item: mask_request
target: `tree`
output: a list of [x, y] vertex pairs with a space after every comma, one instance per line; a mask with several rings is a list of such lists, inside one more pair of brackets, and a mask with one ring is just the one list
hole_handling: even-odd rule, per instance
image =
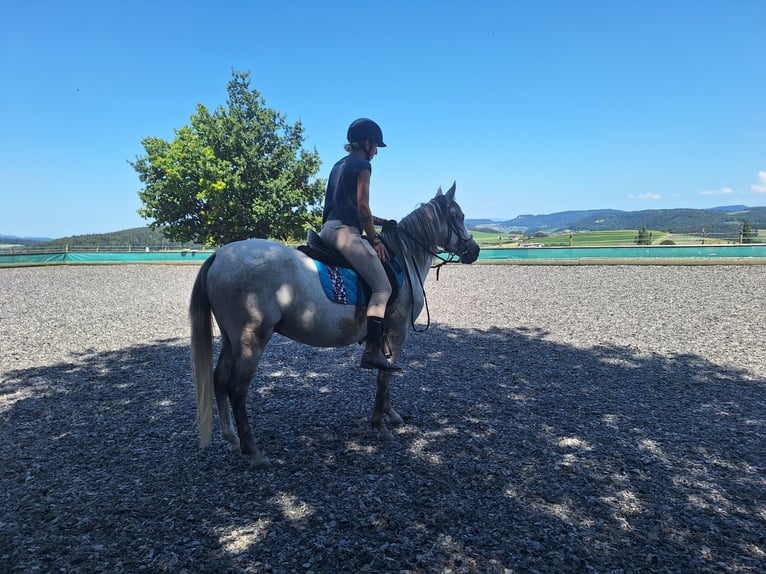
[[647, 230], [646, 226], [643, 226], [639, 231], [637, 237], [635, 241], [638, 245], [651, 245], [652, 241], [652, 232]]
[[748, 220], [744, 220], [740, 235], [741, 237], [741, 243], [754, 243], [757, 241], [758, 231], [752, 228], [751, 224]]
[[249, 88], [249, 73], [233, 72], [227, 87], [227, 107], [220, 106], [211, 113], [204, 105], [199, 104], [188, 125], [174, 131], [175, 137], [171, 142], [155, 137], [143, 138], [142, 144], [147, 154], [131, 162], [145, 188], [138, 194], [144, 205], [138, 212], [142, 217], [154, 220], [149, 226], [156, 228], [164, 227], [164, 235], [172, 241], [190, 241], [208, 245], [217, 245], [252, 237], [283, 239], [302, 236], [309, 225], [318, 225], [325, 182], [316, 178], [320, 163], [318, 152], [302, 150], [303, 130], [300, 120], [291, 126], [284, 116], [268, 107], [258, 91]]

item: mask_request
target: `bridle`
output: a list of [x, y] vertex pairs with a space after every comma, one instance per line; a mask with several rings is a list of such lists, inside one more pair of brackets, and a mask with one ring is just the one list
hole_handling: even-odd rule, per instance
[[[452, 206], [455, 202], [442, 195], [431, 200], [428, 204], [433, 204], [437, 212], [445, 211], [448, 234], [444, 249], [438, 250], [438, 243], [434, 237], [434, 242], [438, 251], [435, 250], [405, 228], [396, 226], [384, 231], [394, 231], [396, 246], [393, 250], [399, 254], [403, 261], [405, 249], [399, 236], [400, 232], [406, 235], [408, 239], [424, 252], [428, 254], [433, 258], [439, 259], [439, 263], [431, 264], [430, 269], [436, 269], [436, 280], [438, 281], [441, 267], [447, 264], [459, 261], [460, 257], [468, 253], [472, 234], [465, 238], [452, 217]], [[411, 307], [411, 326], [415, 332], [426, 332], [431, 326], [430, 316], [424, 282], [418, 271], [418, 267], [414, 256], [410, 254], [410, 261], [417, 277], [423, 296], [427, 319], [426, 328], [418, 329], [415, 324], [414, 299], [414, 288], [408, 265], [404, 264], [404, 271], [407, 275], [410, 288], [410, 296], [413, 303]], [[447, 248], [452, 242], [453, 233], [457, 238], [457, 245], [462, 248], [460, 252], [448, 251]], [[443, 203], [448, 202], [445, 206], [439, 203]]]

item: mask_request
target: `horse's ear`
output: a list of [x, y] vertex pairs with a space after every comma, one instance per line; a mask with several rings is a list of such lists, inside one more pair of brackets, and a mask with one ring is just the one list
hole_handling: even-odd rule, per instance
[[442, 195], [443, 195], [442, 189], [439, 185], [436, 196], [434, 197], [438, 197]]
[[452, 201], [454, 201], [454, 199], [456, 188], [456, 182], [453, 181], [453, 183], [446, 194], [447, 198]]

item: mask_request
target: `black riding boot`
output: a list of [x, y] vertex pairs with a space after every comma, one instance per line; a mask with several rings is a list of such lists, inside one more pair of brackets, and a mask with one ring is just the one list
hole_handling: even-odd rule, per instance
[[366, 346], [361, 359], [360, 367], [367, 369], [377, 369], [385, 371], [402, 371], [400, 367], [394, 365], [387, 359], [383, 353], [383, 322], [381, 318], [375, 317], [367, 317], [367, 324]]

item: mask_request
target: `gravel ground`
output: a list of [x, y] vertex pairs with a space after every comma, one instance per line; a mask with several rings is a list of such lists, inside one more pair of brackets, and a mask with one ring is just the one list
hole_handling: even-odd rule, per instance
[[244, 457], [229, 454], [220, 437], [204, 451], [198, 448], [188, 353], [186, 309], [196, 266], [135, 266], [0, 269], [0, 431], [0, 572], [395, 572], [766, 572], [766, 325], [764, 321], [766, 266], [449, 266], [427, 281], [432, 326], [426, 334], [412, 334], [400, 360], [406, 371], [392, 384], [393, 405], [405, 419], [393, 444], [377, 444], [369, 422], [374, 392], [373, 375], [356, 367], [362, 348], [312, 349], [276, 336], [251, 387], [251, 415], [259, 442], [274, 465], [269, 471], [253, 471]]

